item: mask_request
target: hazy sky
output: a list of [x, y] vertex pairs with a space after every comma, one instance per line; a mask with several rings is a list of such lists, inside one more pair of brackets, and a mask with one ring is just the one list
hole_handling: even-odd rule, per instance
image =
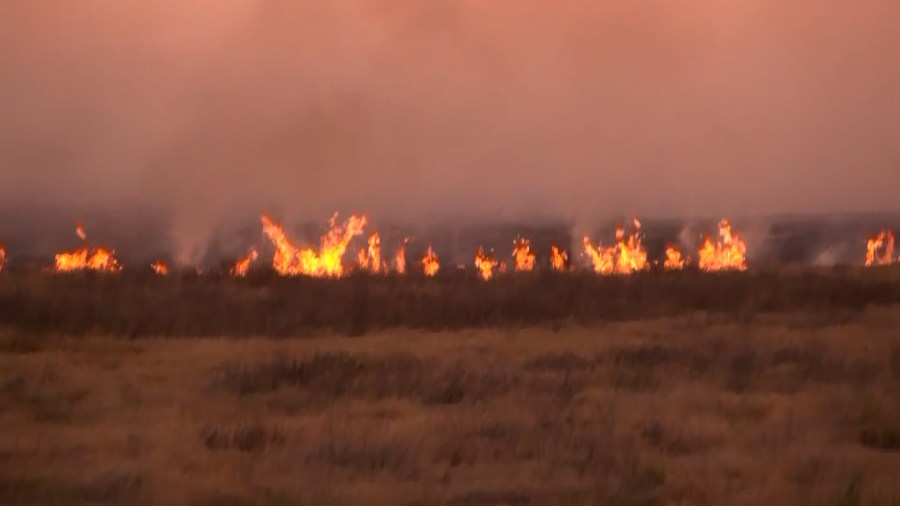
[[170, 0], [7, 0], [0, 8], [0, 199], [45, 205], [154, 205], [173, 211], [181, 236], [231, 213], [254, 213], [268, 207], [285, 216], [326, 219], [332, 210], [366, 210], [387, 220], [444, 217], [513, 219], [542, 215], [578, 219], [637, 213], [644, 216], [762, 214], [787, 211], [897, 210], [900, 206], [900, 2], [893, 0], [339, 0]]

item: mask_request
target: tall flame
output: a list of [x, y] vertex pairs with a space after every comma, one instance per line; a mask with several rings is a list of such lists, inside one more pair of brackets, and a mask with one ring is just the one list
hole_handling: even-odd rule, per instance
[[742, 271], [747, 269], [746, 258], [746, 244], [736, 235], [732, 233], [731, 226], [728, 220], [723, 219], [719, 225], [719, 239], [714, 242], [711, 237], [706, 237], [698, 252], [698, 262], [700, 270], [709, 271], [732, 270]]
[[665, 253], [666, 257], [664, 264], [664, 270], [681, 270], [687, 265], [687, 259], [683, 258], [679, 248], [673, 245], [667, 245]]
[[886, 265], [894, 262], [893, 253], [895, 238], [894, 230], [884, 229], [876, 235], [869, 237], [867, 243], [866, 266], [881, 265]]
[[421, 261], [423, 267], [423, 271], [426, 276], [431, 277], [435, 276], [439, 270], [440, 266], [439, 258], [433, 250], [431, 245], [429, 244], [428, 248]]
[[396, 272], [400, 274], [405, 274], [406, 270], [406, 264], [405, 249], [408, 242], [408, 238], [403, 240], [395, 255], [394, 262]]
[[634, 219], [635, 232], [627, 235], [624, 226], [618, 226], [616, 230], [616, 245], [604, 248], [602, 245], [594, 246], [587, 235], [583, 238], [584, 249], [592, 264], [595, 272], [601, 274], [628, 274], [649, 268], [646, 251], [643, 246], [640, 231], [641, 224], [638, 220]]
[[533, 270], [535, 265], [536, 255], [530, 247], [530, 242], [528, 239], [520, 238], [513, 241], [514, 247], [512, 254], [515, 260], [515, 271], [520, 272]]
[[376, 274], [387, 271], [387, 267], [383, 262], [381, 258], [381, 241], [378, 232], [374, 232], [369, 236], [368, 243], [368, 249], [360, 248], [358, 252], [358, 264], [360, 269], [369, 271]]
[[317, 277], [340, 277], [344, 274], [343, 257], [351, 240], [362, 233], [367, 221], [364, 216], [353, 215], [342, 225], [336, 225], [337, 213], [335, 213], [329, 222], [329, 230], [321, 238], [319, 251], [312, 248], [298, 249], [288, 238], [281, 225], [265, 213], [261, 217], [263, 231], [277, 249], [273, 258], [273, 267], [279, 274], [287, 276], [302, 275]]
[[568, 256], [566, 252], [562, 250], [556, 245], [551, 245], [551, 266], [553, 270], [558, 271], [564, 271], [566, 267], [566, 263], [568, 259]]
[[169, 270], [168, 264], [161, 260], [157, 260], [150, 265], [151, 268], [156, 274], [164, 276], [168, 274]]
[[251, 266], [258, 258], [258, 251], [253, 247], [248, 253], [248, 254], [238, 259], [229, 271], [230, 275], [237, 277], [243, 277], [247, 275]]
[[[117, 272], [123, 269], [116, 258], [113, 250], [102, 247], [96, 247], [92, 254], [88, 245], [73, 251], [56, 254], [55, 259], [55, 268], [57, 272], [69, 272], [83, 270], [93, 270], [103, 272]], [[76, 225], [76, 234], [83, 240], [87, 237], [83, 227], [80, 223]]]
[[475, 265], [478, 270], [481, 277], [484, 281], [491, 279], [493, 275], [493, 269], [498, 263], [494, 257], [485, 253], [482, 247], [479, 248], [475, 255], [474, 261]]

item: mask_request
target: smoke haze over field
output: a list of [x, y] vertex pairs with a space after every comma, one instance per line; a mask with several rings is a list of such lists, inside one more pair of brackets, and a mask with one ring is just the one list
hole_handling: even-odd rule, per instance
[[900, 30], [900, 4], [894, 0], [609, 1], [360, 0], [324, 1], [234, 0], [226, 1], [178, 0], [150, 2], [37, 0], [7, 2], [0, 10], [0, 199], [13, 205], [61, 209], [157, 209], [172, 224], [174, 241], [186, 249], [208, 241], [204, 234], [230, 216], [255, 217], [264, 207], [286, 217], [324, 221], [333, 210], [366, 210], [379, 219], [419, 222], [447, 217], [485, 221], [558, 217], [578, 223], [631, 213], [654, 216], [764, 214], [788, 212], [893, 211], [900, 207]]

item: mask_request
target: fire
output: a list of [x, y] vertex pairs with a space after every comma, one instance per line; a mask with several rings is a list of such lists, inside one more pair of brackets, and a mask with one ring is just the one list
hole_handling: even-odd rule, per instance
[[745, 254], [747, 245], [736, 235], [732, 233], [730, 223], [724, 219], [719, 223], [719, 239], [715, 243], [709, 236], [705, 239], [698, 252], [698, 260], [700, 269], [706, 271], [735, 270], [743, 271], [747, 269]]
[[424, 274], [429, 277], [432, 277], [436, 275], [440, 267], [439, 258], [433, 250], [431, 245], [429, 245], [427, 250], [421, 261], [422, 262]]
[[557, 245], [551, 245], [551, 266], [553, 270], [558, 271], [564, 271], [566, 267], [566, 263], [568, 259], [568, 256], [566, 252], [561, 250]]
[[530, 242], [528, 239], [520, 238], [513, 241], [514, 247], [512, 255], [515, 260], [515, 271], [520, 272], [533, 270], [535, 265], [536, 255], [530, 247]]
[[251, 266], [258, 258], [258, 254], [255, 248], [252, 248], [247, 255], [238, 259], [228, 272], [233, 276], [238, 277], [243, 277], [247, 275]]
[[482, 247], [479, 247], [474, 260], [476, 268], [477, 268], [482, 279], [486, 281], [492, 278], [493, 274], [493, 269], [498, 263], [494, 257], [485, 253]]
[[77, 223], [76, 224], [76, 233], [79, 238], [83, 241], [87, 240], [87, 236], [83, 225], [79, 222]]
[[683, 258], [679, 248], [672, 245], [666, 245], [666, 258], [664, 264], [664, 270], [681, 270], [687, 265], [687, 259]]
[[387, 267], [383, 262], [381, 258], [381, 242], [379, 234], [373, 231], [368, 240], [368, 249], [360, 248], [358, 252], [358, 264], [360, 269], [369, 271], [376, 274], [387, 271]]
[[[83, 270], [87, 269], [104, 272], [117, 272], [123, 269], [116, 258], [113, 250], [102, 247], [96, 247], [92, 254], [89, 247], [85, 246], [73, 251], [60, 253], [55, 256], [55, 268], [57, 272], [69, 272]], [[84, 228], [81, 224], [76, 224], [76, 234], [83, 240], [87, 237]]]
[[626, 236], [624, 225], [616, 228], [616, 245], [604, 248], [602, 245], [594, 246], [587, 235], [583, 240], [585, 252], [591, 261], [595, 272], [601, 274], [628, 274], [649, 268], [646, 251], [643, 247], [640, 232], [641, 223], [635, 218], [634, 223], [636, 231]]
[[879, 234], [869, 237], [867, 243], [866, 266], [879, 265], [886, 265], [894, 262], [893, 253], [895, 235], [893, 230], [883, 229]]
[[1, 242], [0, 245], [0, 271], [1, 273], [5, 265], [6, 257], [6, 251], [5, 247]]
[[406, 270], [406, 266], [405, 249], [409, 239], [404, 239], [397, 251], [395, 255], [394, 263], [396, 272], [400, 274], [405, 274]]
[[273, 267], [279, 274], [287, 276], [302, 275], [317, 277], [340, 277], [344, 274], [343, 257], [351, 240], [362, 233], [367, 221], [364, 216], [354, 215], [341, 225], [336, 225], [337, 213], [335, 213], [329, 222], [329, 229], [320, 241], [320, 248], [317, 252], [314, 248], [299, 249], [290, 241], [281, 225], [266, 214], [261, 215], [263, 231], [277, 249], [273, 258]]
[[152, 269], [156, 274], [164, 276], [168, 274], [169, 270], [169, 266], [161, 260], [157, 260], [150, 265]]

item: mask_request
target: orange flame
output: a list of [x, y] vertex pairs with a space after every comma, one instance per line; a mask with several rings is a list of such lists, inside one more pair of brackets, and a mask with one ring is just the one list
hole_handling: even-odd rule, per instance
[[288, 238], [281, 225], [266, 214], [261, 216], [264, 234], [272, 241], [276, 250], [273, 259], [273, 267], [279, 274], [287, 276], [302, 275], [317, 277], [339, 277], [343, 275], [344, 269], [342, 259], [351, 240], [357, 235], [361, 235], [367, 222], [366, 218], [354, 214], [342, 225], [336, 225], [337, 213], [335, 213], [329, 222], [329, 230], [322, 236], [318, 252], [312, 248], [298, 249]]
[[596, 273], [603, 274], [628, 274], [649, 268], [646, 251], [643, 247], [640, 232], [641, 223], [634, 218], [635, 233], [625, 235], [625, 226], [618, 226], [616, 230], [616, 245], [604, 248], [600, 245], [594, 246], [587, 235], [583, 240], [585, 252], [591, 262]]
[[746, 258], [746, 244], [736, 235], [732, 233], [730, 223], [724, 219], [719, 223], [719, 239], [714, 243], [711, 237], [706, 237], [698, 252], [699, 269], [706, 271], [735, 270], [742, 271], [747, 269]]
[[[113, 250], [102, 247], [96, 247], [91, 255], [90, 247], [86, 246], [73, 251], [56, 254], [55, 259], [55, 270], [58, 272], [69, 272], [83, 270], [93, 270], [103, 272], [117, 272], [123, 270], [115, 256]], [[83, 240], [87, 237], [82, 224], [76, 224], [76, 234]]]
[[480, 247], [476, 253], [474, 261], [476, 268], [477, 268], [482, 279], [486, 281], [492, 278], [493, 274], [493, 269], [498, 263], [494, 257], [485, 253], [482, 247]]
[[76, 233], [79, 238], [83, 241], [87, 240], [87, 236], [83, 225], [79, 222], [77, 223], [76, 224]]
[[169, 268], [167, 264], [161, 260], [157, 260], [150, 265], [152, 269], [156, 274], [164, 276], [168, 274]]
[[514, 247], [512, 254], [515, 260], [515, 271], [520, 272], [533, 270], [535, 265], [536, 255], [530, 247], [530, 242], [528, 239], [520, 238], [513, 241]]
[[6, 257], [6, 250], [5, 246], [1, 243], [0, 244], [0, 271], [1, 273], [5, 265]]
[[551, 266], [553, 270], [560, 271], [564, 271], [566, 267], [566, 263], [568, 259], [568, 256], [566, 252], [561, 250], [557, 245], [551, 245]]
[[358, 264], [361, 270], [368, 270], [375, 274], [384, 272], [388, 269], [381, 259], [381, 243], [379, 234], [373, 231], [368, 240], [368, 250], [361, 247], [358, 251]]
[[408, 240], [409, 239], [404, 239], [402, 243], [396, 252], [394, 261], [395, 267], [396, 272], [400, 274], [405, 274], [406, 270], [406, 265], [405, 250]]
[[679, 248], [673, 245], [666, 245], [666, 258], [664, 264], [664, 270], [681, 270], [687, 265], [687, 259], [683, 258]]
[[883, 229], [879, 234], [869, 237], [867, 243], [866, 266], [881, 265], [887, 265], [894, 262], [893, 253], [895, 238], [894, 230]]
[[433, 250], [431, 245], [429, 244], [428, 248], [421, 261], [422, 262], [424, 274], [429, 277], [432, 277], [436, 275], [440, 267], [439, 258]]
[[230, 275], [237, 277], [243, 277], [247, 275], [251, 266], [258, 258], [258, 254], [255, 248], [252, 248], [247, 255], [238, 259], [229, 271]]

